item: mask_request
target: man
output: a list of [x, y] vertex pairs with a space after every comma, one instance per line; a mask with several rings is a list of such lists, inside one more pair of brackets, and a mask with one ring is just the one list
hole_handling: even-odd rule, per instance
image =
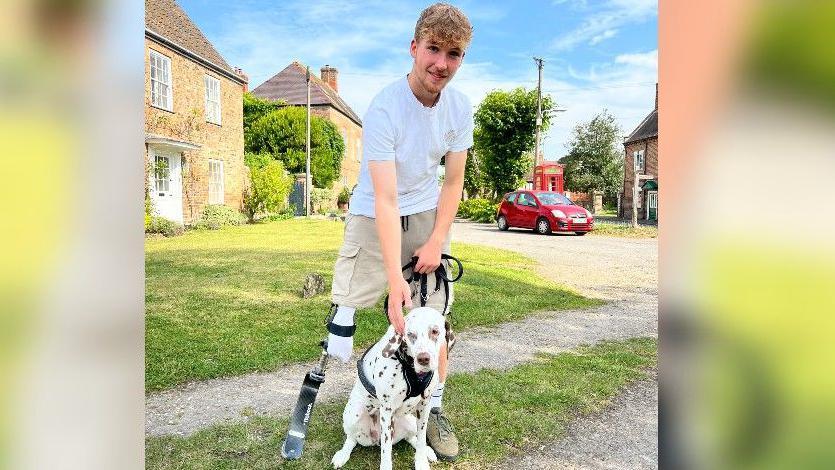
[[[373, 306], [388, 287], [389, 296], [387, 311], [390, 322], [401, 335], [404, 330], [403, 307], [413, 307], [412, 292], [400, 269], [414, 257], [418, 258], [414, 272], [431, 274], [441, 265], [441, 253], [449, 253], [450, 230], [462, 193], [467, 149], [473, 144], [473, 116], [471, 103], [463, 94], [447, 86], [461, 65], [472, 36], [472, 25], [461, 11], [448, 4], [437, 3], [424, 10], [417, 23], [409, 51], [415, 62], [409, 74], [383, 89], [373, 100], [363, 120], [363, 155], [358, 184], [351, 198], [344, 239], [335, 267], [332, 288], [332, 300], [336, 311], [329, 325], [328, 353], [347, 363], [352, 351], [355, 309]], [[458, 456], [458, 441], [448, 420], [443, 414], [442, 399], [447, 370], [448, 344], [441, 344], [438, 387], [432, 398], [427, 440], [440, 459], [453, 460]], [[436, 276], [426, 276], [430, 279], [428, 292], [434, 292], [425, 304], [447, 315], [452, 301], [451, 284], [449, 300], [444, 298], [444, 289], [435, 289]], [[442, 189], [438, 189], [437, 172], [441, 157], [445, 157], [445, 176]]]

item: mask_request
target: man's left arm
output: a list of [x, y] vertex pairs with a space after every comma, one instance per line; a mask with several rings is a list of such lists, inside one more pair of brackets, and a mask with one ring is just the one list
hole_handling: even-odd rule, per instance
[[465, 167], [467, 156], [467, 150], [456, 152], [448, 152], [445, 156], [445, 174], [436, 215], [434, 229], [427, 242], [413, 254], [419, 258], [415, 270], [421, 273], [434, 272], [440, 264], [441, 256], [441, 251], [457, 212], [463, 190]]

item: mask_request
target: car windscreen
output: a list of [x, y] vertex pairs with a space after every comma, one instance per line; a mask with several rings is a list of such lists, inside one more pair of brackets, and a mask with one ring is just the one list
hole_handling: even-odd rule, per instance
[[558, 193], [555, 192], [551, 193], [540, 193], [536, 195], [544, 205], [573, 205], [573, 202], [566, 197]]

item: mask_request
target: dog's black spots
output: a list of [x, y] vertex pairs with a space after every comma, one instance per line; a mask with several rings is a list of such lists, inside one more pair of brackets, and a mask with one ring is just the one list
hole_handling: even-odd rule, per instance
[[420, 410], [417, 410], [416, 413], [416, 418], [419, 419], [421, 418], [421, 414]]
[[393, 384], [391, 384], [391, 388], [395, 388], [395, 385]]
[[383, 372], [381, 370], [379, 373], [379, 377], [382, 377], [383, 376]]
[[382, 395], [383, 399], [387, 399], [388, 397], [388, 395], [384, 394]]
[[392, 408], [388, 407], [386, 407], [385, 410], [388, 411], [392, 411]]
[[387, 369], [387, 366], [384, 366], [383, 370]]
[[396, 338], [395, 337], [391, 337], [389, 341], [389, 343], [394, 344], [396, 342]]

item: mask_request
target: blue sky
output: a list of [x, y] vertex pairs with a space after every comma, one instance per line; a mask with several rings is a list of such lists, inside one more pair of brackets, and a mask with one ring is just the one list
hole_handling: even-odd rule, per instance
[[[532, 56], [544, 57], [543, 92], [551, 95], [565, 112], [558, 113], [544, 141], [546, 159], [563, 157], [573, 127], [607, 108], [627, 135], [653, 107], [657, 69], [657, 4], [656, 0], [466, 1], [452, 2], [467, 14], [474, 26], [474, 37], [462, 66], [450, 85], [466, 93], [476, 106], [491, 89], [535, 88], [537, 72]], [[410, 71], [412, 59], [407, 51], [419, 12], [433, 2], [394, 1], [314, 0], [271, 1], [261, 0], [177, 0], [231, 66], [242, 67], [250, 77], [250, 88], [256, 87], [296, 59], [317, 71], [326, 63], [339, 69], [339, 93], [362, 117], [371, 99], [382, 87]]]

